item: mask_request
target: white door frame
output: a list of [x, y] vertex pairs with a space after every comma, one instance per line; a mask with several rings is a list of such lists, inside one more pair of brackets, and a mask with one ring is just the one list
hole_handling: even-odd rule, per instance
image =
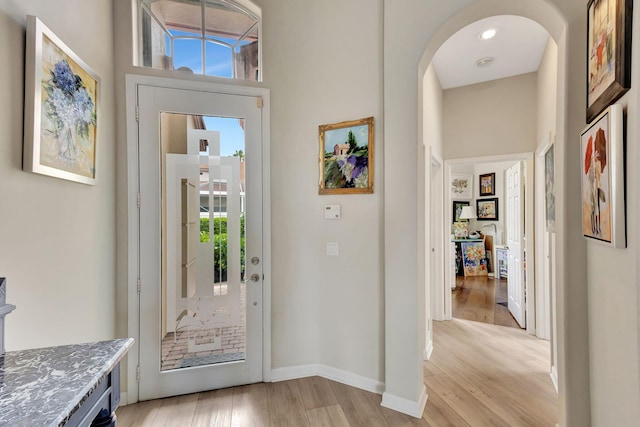
[[128, 201], [127, 224], [127, 243], [129, 256], [127, 273], [128, 323], [128, 336], [135, 338], [134, 349], [127, 354], [127, 404], [136, 403], [138, 399], [137, 367], [139, 363], [140, 324], [138, 291], [139, 261], [140, 250], [139, 245], [138, 189], [139, 185], [138, 131], [136, 105], [137, 85], [145, 85], [187, 90], [194, 90], [225, 94], [261, 97], [263, 101], [262, 110], [262, 159], [263, 175], [262, 179], [263, 193], [262, 215], [263, 219], [263, 330], [262, 334], [263, 346], [263, 382], [271, 382], [271, 253], [269, 249], [271, 245], [270, 186], [270, 91], [264, 88], [180, 80], [176, 79], [133, 75], [127, 74], [126, 79], [126, 117], [127, 139], [127, 191]]
[[[526, 174], [525, 215], [532, 220], [527, 220], [525, 226], [527, 238], [526, 246], [527, 254], [527, 263], [526, 278], [528, 287], [527, 291], [526, 312], [527, 334], [536, 335], [535, 322], [535, 253], [534, 249], [535, 235], [535, 221], [534, 198], [536, 191], [540, 191], [534, 179], [534, 152], [527, 153], [521, 153], [469, 158], [445, 160], [445, 184], [450, 182], [451, 172], [451, 167], [455, 165], [504, 162], [511, 161], [524, 161], [526, 165]], [[443, 282], [444, 304], [443, 311], [445, 320], [452, 320], [452, 315], [450, 274], [445, 274]], [[445, 256], [444, 267], [449, 268], [451, 261], [451, 254], [449, 248], [449, 239], [443, 239], [443, 252]], [[451, 209], [445, 209], [443, 228], [449, 230], [452, 220]], [[451, 206], [452, 200], [450, 191], [444, 191], [445, 208]]]

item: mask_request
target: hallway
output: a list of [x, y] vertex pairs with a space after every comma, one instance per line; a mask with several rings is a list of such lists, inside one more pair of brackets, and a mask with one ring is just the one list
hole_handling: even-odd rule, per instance
[[118, 426], [278, 426], [381, 426], [388, 427], [411, 426], [554, 426], [557, 421], [557, 396], [549, 376], [549, 343], [530, 336], [518, 329], [454, 319], [446, 322], [434, 322], [434, 349], [431, 360], [424, 362], [424, 379], [429, 396], [423, 418], [419, 420], [384, 408], [380, 406], [381, 396], [318, 377], [305, 378], [274, 383], [262, 383], [139, 403], [118, 408]]

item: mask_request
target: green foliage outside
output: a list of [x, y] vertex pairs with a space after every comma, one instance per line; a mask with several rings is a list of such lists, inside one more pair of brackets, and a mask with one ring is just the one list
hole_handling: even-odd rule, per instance
[[[213, 222], [214, 232], [214, 270], [216, 273], [216, 278], [215, 282], [225, 281], [227, 277], [227, 218], [214, 218]], [[245, 218], [243, 214], [240, 219], [240, 227], [241, 267], [241, 281], [244, 276], [245, 268]], [[210, 227], [209, 218], [200, 218], [200, 242], [210, 242]]]

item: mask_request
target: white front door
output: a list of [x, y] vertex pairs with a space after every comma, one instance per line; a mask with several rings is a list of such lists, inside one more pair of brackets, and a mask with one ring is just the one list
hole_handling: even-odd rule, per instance
[[262, 312], [263, 308], [262, 197], [262, 159], [261, 148], [262, 112], [257, 97], [138, 85], [137, 96], [139, 119], [138, 128], [139, 174], [140, 268], [139, 400], [146, 400], [262, 381]]
[[525, 272], [524, 265], [525, 261], [524, 220], [524, 183], [522, 162], [519, 162], [507, 170], [507, 197], [506, 216], [508, 251], [508, 307], [514, 318], [523, 329], [526, 325], [525, 304]]

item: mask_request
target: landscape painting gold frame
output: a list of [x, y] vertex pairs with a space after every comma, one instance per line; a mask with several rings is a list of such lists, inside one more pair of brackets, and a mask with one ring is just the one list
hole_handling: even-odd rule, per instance
[[100, 91], [100, 79], [77, 55], [35, 16], [28, 16], [25, 65], [25, 100], [23, 170], [96, 186], [97, 137], [98, 101]]
[[319, 126], [319, 194], [368, 194], [373, 193], [374, 174], [374, 117], [369, 117], [361, 119]]

